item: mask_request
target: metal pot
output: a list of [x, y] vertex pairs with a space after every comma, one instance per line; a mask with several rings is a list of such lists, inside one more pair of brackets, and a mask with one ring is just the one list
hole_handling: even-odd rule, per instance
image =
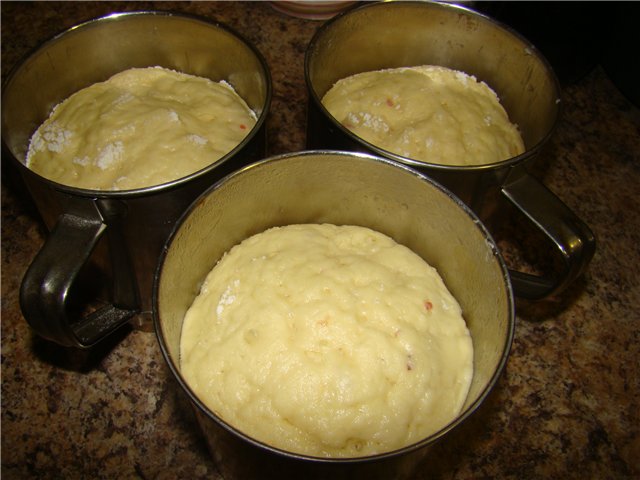
[[[2, 93], [2, 151], [21, 173], [45, 223], [51, 232], [26, 273], [21, 286], [21, 305], [25, 318], [38, 334], [65, 346], [89, 347], [136, 315], [138, 319], [150, 318], [152, 279], [161, 249], [176, 219], [199, 193], [230, 171], [264, 156], [266, 144], [265, 119], [271, 102], [271, 77], [266, 62], [256, 49], [226, 26], [193, 16], [150, 11], [108, 15], [73, 27], [48, 41], [26, 58], [8, 77]], [[30, 170], [23, 164], [30, 136], [48, 116], [53, 107], [77, 91], [127, 68], [161, 66], [231, 84], [258, 116], [257, 124], [237, 147], [215, 163], [186, 177], [160, 185], [125, 191], [98, 191], [81, 189], [55, 183]], [[90, 295], [81, 291], [86, 272], [92, 289]], [[85, 309], [86, 313], [76, 313], [76, 302]], [[89, 303], [93, 312], [83, 307]]]
[[[224, 178], [194, 202], [177, 224], [167, 243], [159, 263], [154, 285], [154, 322], [162, 352], [173, 375], [191, 401], [214, 458], [225, 478], [265, 478], [392, 479], [409, 474], [431, 445], [467, 419], [486, 398], [505, 366], [512, 341], [515, 320], [513, 298], [508, 272], [493, 240], [479, 219], [452, 194], [425, 176], [394, 161], [364, 154], [330, 151], [309, 151], [278, 156], [255, 163]], [[359, 225], [384, 233], [410, 248], [438, 270], [448, 288], [460, 303], [474, 344], [474, 372], [469, 394], [461, 412], [450, 424], [417, 443], [395, 451], [367, 457], [347, 459], [316, 458], [284, 451], [258, 441], [221, 419], [196, 396], [180, 373], [180, 338], [184, 315], [196, 296], [205, 277], [225, 252], [244, 239], [271, 227], [297, 223], [325, 223]]]
[[[305, 79], [309, 95], [307, 134], [307, 147], [311, 149], [325, 148], [368, 152], [401, 162], [440, 182], [470, 206], [491, 229], [493, 220], [506, 201], [516, 207], [547, 237], [562, 260], [562, 270], [543, 276], [536, 276], [513, 271], [512, 278], [516, 295], [530, 299], [540, 299], [563, 290], [586, 268], [595, 251], [595, 240], [590, 228], [541, 183], [527, 172], [526, 166], [536, 158], [553, 132], [560, 113], [560, 89], [553, 70], [536, 48], [515, 32], [488, 17], [461, 6], [443, 3], [394, 1], [371, 3], [346, 12], [325, 23], [316, 33], [308, 45], [305, 60]], [[322, 96], [340, 79], [361, 72], [418, 65], [439, 65], [466, 72], [487, 83], [498, 95], [511, 120], [519, 126], [527, 151], [518, 156], [491, 164], [475, 166], [452, 166], [423, 162], [389, 152], [363, 140], [341, 125], [322, 105]]]

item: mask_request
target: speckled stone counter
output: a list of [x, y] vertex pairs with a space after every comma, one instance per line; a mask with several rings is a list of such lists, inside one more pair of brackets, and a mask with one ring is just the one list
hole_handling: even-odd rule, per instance
[[[637, 270], [640, 260], [640, 111], [621, 94], [599, 66], [564, 89], [564, 116], [550, 143], [550, 156], [541, 162], [537, 174], [594, 230], [599, 246], [587, 273], [565, 293], [541, 303], [517, 303], [517, 325], [512, 351], [505, 372], [487, 401], [469, 420], [433, 448], [416, 473], [416, 478], [640, 478], [640, 283]], [[34, 478], [220, 478], [217, 466], [210, 457], [189, 406], [165, 366], [154, 333], [128, 329], [95, 349], [83, 351], [60, 348], [33, 335], [22, 317], [17, 299], [21, 276], [46, 236], [32, 204], [7, 170], [3, 159], [2, 198], [2, 480]], [[272, 9], [268, 3], [203, 2], [35, 3], [2, 2], [2, 79], [21, 56], [43, 40], [73, 24], [111, 11], [154, 8], [188, 11], [225, 22], [256, 44], [265, 57], [273, 74], [274, 94], [268, 128], [270, 154], [304, 149], [306, 92], [302, 73], [305, 47], [321, 22], [288, 17]], [[512, 263], [517, 261], [505, 245], [505, 254]]]

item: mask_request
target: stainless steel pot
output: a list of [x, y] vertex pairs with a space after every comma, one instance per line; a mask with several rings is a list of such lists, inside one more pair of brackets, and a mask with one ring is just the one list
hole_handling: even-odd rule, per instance
[[[329, 151], [309, 151], [278, 156], [255, 163], [224, 178], [194, 202], [177, 224], [160, 259], [154, 285], [154, 322], [162, 352], [173, 375], [189, 397], [213, 455], [224, 478], [263, 478], [392, 479], [408, 474], [423, 457], [429, 447], [469, 417], [484, 400], [496, 382], [507, 361], [515, 323], [513, 297], [508, 272], [493, 240], [478, 218], [453, 195], [423, 175], [394, 161], [363, 154]], [[270, 227], [290, 224], [323, 222], [365, 226], [386, 234], [410, 248], [438, 270], [449, 289], [460, 303], [474, 343], [474, 371], [470, 392], [458, 417], [439, 431], [417, 443], [393, 452], [355, 459], [331, 459], [310, 457], [280, 450], [260, 442], [230, 425], [205, 406], [182, 377], [180, 365], [180, 338], [184, 315], [196, 296], [205, 277], [225, 252], [244, 239]]]
[[[44, 245], [25, 274], [21, 289], [21, 305], [25, 318], [38, 334], [65, 346], [89, 347], [136, 315], [138, 320], [146, 314], [150, 321], [152, 278], [162, 246], [176, 219], [198, 194], [230, 171], [264, 156], [266, 143], [265, 121], [271, 101], [271, 77], [266, 62], [255, 48], [226, 26], [193, 16], [149, 11], [109, 15], [78, 25], [49, 40], [24, 60], [8, 77], [2, 93], [2, 134], [3, 158], [8, 157], [20, 171], [50, 233]], [[161, 66], [231, 84], [258, 116], [257, 124], [237, 147], [215, 163], [191, 175], [160, 185], [128, 191], [98, 191], [75, 188], [55, 183], [34, 173], [23, 164], [30, 136], [47, 117], [54, 106], [75, 92], [125, 69], [145, 66]], [[91, 287], [91, 298], [76, 294], [87, 278]], [[78, 296], [80, 305], [89, 304], [92, 310], [78, 315], [74, 309]]]
[[[443, 3], [394, 1], [370, 3], [342, 14], [329, 21], [318, 30], [308, 46], [305, 61], [305, 79], [309, 93], [307, 147], [352, 150], [373, 153], [411, 166], [440, 182], [470, 206], [490, 228], [501, 203], [509, 202], [525, 215], [548, 239], [562, 261], [562, 270], [541, 276], [512, 271], [512, 278], [516, 295], [531, 299], [539, 299], [561, 291], [583, 272], [595, 252], [595, 239], [589, 227], [541, 183], [527, 172], [526, 166], [536, 158], [554, 130], [561, 108], [560, 89], [554, 72], [536, 48], [515, 32], [488, 17], [461, 6]], [[496, 91], [511, 120], [519, 126], [526, 148], [522, 155], [492, 164], [476, 166], [451, 166], [421, 162], [386, 151], [361, 139], [340, 124], [322, 105], [321, 99], [337, 80], [365, 71], [426, 64], [440, 65], [466, 72], [485, 82]]]

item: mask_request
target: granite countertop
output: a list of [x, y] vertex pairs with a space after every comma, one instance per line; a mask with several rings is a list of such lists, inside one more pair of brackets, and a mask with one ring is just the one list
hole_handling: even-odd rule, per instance
[[[487, 401], [468, 421], [437, 445], [420, 466], [415, 478], [638, 478], [640, 474], [640, 283], [636, 269], [640, 262], [640, 110], [623, 96], [599, 65], [564, 88], [565, 111], [550, 145], [553, 158], [544, 162], [537, 175], [594, 230], [599, 245], [588, 271], [564, 293], [538, 304], [518, 301], [516, 333], [507, 368]], [[154, 333], [131, 329], [94, 349], [81, 351], [59, 347], [34, 336], [21, 315], [17, 295], [22, 275], [46, 236], [32, 204], [7, 170], [3, 159], [2, 196], [2, 478], [220, 478], [188, 405], [165, 366]], [[73, 24], [111, 11], [154, 8], [188, 11], [225, 22], [252, 41], [264, 55], [272, 71], [274, 94], [268, 128], [270, 154], [304, 149], [306, 92], [302, 73], [305, 47], [321, 22], [289, 17], [273, 10], [268, 3], [204, 2], [60, 2], [26, 3], [2, 2], [2, 79], [21, 56], [43, 40]]]

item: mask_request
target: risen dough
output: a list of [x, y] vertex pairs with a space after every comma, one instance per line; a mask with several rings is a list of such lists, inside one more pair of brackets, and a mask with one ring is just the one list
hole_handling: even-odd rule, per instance
[[340, 80], [327, 92], [322, 100], [323, 104], [332, 115], [347, 128], [366, 141], [387, 151], [417, 160], [435, 164], [458, 165], [479, 165], [493, 163], [513, 157], [524, 152], [523, 142], [516, 126], [511, 123], [496, 94], [485, 84], [462, 72], [438, 66], [417, 66], [360, 73]]
[[211, 271], [185, 317], [181, 339], [181, 373], [197, 396], [224, 420], [255, 439], [286, 450], [320, 457], [355, 457], [393, 450], [423, 439], [456, 418], [466, 398], [472, 375], [472, 342], [458, 304], [436, 271], [410, 250], [382, 234], [362, 227], [308, 224], [269, 229], [232, 248]]
[[228, 84], [157, 67], [128, 69], [115, 75], [106, 81], [94, 84], [77, 92], [54, 108], [50, 116], [32, 136], [27, 156], [27, 166], [41, 175], [62, 184], [81, 188], [103, 190], [124, 190], [157, 185], [189, 175], [215, 162], [239, 144], [256, 122], [255, 115]]

